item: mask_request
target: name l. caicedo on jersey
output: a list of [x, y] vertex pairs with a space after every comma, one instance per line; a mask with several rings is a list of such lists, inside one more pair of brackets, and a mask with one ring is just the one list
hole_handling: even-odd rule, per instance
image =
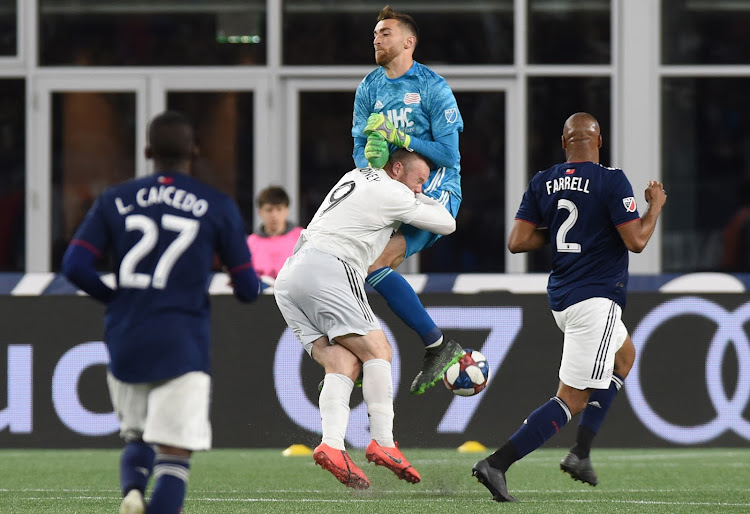
[[[196, 217], [201, 217], [207, 212], [209, 205], [207, 200], [197, 198], [194, 194], [172, 186], [165, 186], [163, 185], [158, 187], [142, 188], [137, 191], [135, 196], [135, 200], [138, 205], [143, 208], [153, 205], [162, 203], [184, 212], [190, 212]], [[133, 205], [129, 204], [127, 206], [119, 196], [115, 200], [116, 206], [120, 215], [125, 215], [133, 210]]]

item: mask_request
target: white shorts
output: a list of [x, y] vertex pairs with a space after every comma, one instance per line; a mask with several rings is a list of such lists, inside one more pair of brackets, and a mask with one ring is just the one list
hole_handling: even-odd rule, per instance
[[627, 330], [621, 320], [621, 307], [615, 302], [606, 298], [591, 298], [572, 305], [561, 312], [551, 311], [558, 326], [564, 333], [563, 352], [559, 372], [559, 378], [566, 385], [581, 390], [589, 388], [600, 389], [609, 389], [614, 367], [615, 353], [620, 349], [627, 337]]
[[332, 255], [308, 247], [300, 250], [287, 260], [277, 276], [274, 287], [274, 295], [278, 306], [288, 325], [310, 355], [313, 342], [323, 336], [327, 336], [331, 344], [336, 337], [351, 334], [365, 335], [381, 327], [370, 306], [364, 288], [364, 279], [354, 267]]
[[209, 415], [211, 384], [211, 377], [203, 372], [191, 372], [169, 380], [149, 383], [128, 383], [120, 381], [108, 371], [107, 378], [111, 399], [120, 423], [120, 436], [127, 441], [142, 439], [145, 443], [169, 446], [193, 451], [210, 450], [212, 436]]

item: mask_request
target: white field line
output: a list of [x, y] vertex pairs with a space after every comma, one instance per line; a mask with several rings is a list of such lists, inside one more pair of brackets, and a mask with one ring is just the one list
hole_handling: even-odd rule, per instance
[[[639, 460], [648, 461], [670, 459], [692, 459], [696, 458], [707, 459], [732, 458], [747, 458], [749, 452], [732, 450], [714, 451], [710, 450], [702, 451], [682, 451], [655, 453], [640, 453], [637, 451], [630, 451], [619, 455], [615, 454], [600, 454], [597, 457], [597, 452], [595, 448], [592, 452], [592, 460], [597, 463], [611, 461], [611, 462], [626, 461], [630, 462]], [[533, 454], [518, 461], [517, 465], [528, 463], [546, 463], [551, 461], [549, 455], [533, 455]], [[441, 461], [434, 460], [430, 462], [436, 463]], [[564, 450], [560, 454], [562, 455], [566, 454]], [[419, 462], [416, 458], [411, 460]]]
[[[188, 502], [242, 503], [288, 503], [292, 502], [301, 503], [345, 504], [358, 503], [410, 503], [423, 502], [423, 499], [390, 499], [386, 498], [368, 499], [349, 498], [345, 499], [317, 499], [245, 498], [188, 498]], [[648, 505], [685, 506], [718, 507], [734, 507], [745, 508], [750, 507], [750, 503], [710, 502], [664, 501], [636, 500], [592, 500], [570, 499], [558, 499], [556, 500], [527, 500], [522, 503], [550, 504], [559, 503], [599, 504], [625, 504]], [[16, 498], [17, 501], [27, 501], [40, 502], [74, 500], [79, 501], [83, 500], [95, 501], [110, 500], [114, 502], [119, 502], [120, 498], [96, 496], [66, 496], [64, 497], [40, 497]], [[440, 498], [435, 501], [466, 504], [471, 503], [489, 503], [488, 498], [468, 498], [464, 496], [460, 498]]]
[[[524, 494], [551, 494], [576, 495], [580, 494], [601, 495], [616, 493], [627, 494], [633, 493], [646, 494], [683, 494], [687, 492], [698, 492], [695, 488], [681, 488], [601, 489], [589, 488], [575, 490], [567, 489], [512, 489], [513, 493]], [[193, 489], [188, 494], [188, 499], [194, 499], [209, 498], [209, 495], [238, 494], [272, 495], [277, 494], [300, 494], [313, 495], [317, 494], [330, 495], [332, 491], [309, 489], [293, 489], [223, 490], [213, 489], [209, 490]], [[0, 493], [69, 493], [110, 494], [119, 498], [119, 489], [69, 489], [47, 488], [0, 488]], [[430, 495], [442, 497], [458, 496], [465, 498], [465, 492], [448, 492], [443, 489], [420, 489], [407, 491], [410, 496], [419, 495]], [[378, 488], [375, 492], [379, 494], [396, 494], [403, 493], [403, 489], [394, 489]], [[712, 488], [702, 487], [700, 491], [724, 490], [717, 486]]]

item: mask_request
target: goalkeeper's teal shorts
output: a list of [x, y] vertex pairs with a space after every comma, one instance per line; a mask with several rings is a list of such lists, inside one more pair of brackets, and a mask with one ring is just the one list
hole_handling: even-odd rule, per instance
[[[402, 225], [400, 229], [405, 238], [406, 246], [405, 259], [433, 245], [442, 236], [428, 231], [416, 228], [410, 225]], [[428, 195], [442, 203], [455, 219], [457, 215], [461, 202], [461, 198], [447, 190], [430, 192]]]

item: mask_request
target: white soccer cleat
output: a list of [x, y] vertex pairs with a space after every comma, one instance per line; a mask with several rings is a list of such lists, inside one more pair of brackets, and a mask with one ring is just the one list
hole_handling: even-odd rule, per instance
[[120, 510], [120, 514], [143, 514], [146, 512], [146, 508], [142, 493], [136, 489], [131, 489], [121, 502]]

